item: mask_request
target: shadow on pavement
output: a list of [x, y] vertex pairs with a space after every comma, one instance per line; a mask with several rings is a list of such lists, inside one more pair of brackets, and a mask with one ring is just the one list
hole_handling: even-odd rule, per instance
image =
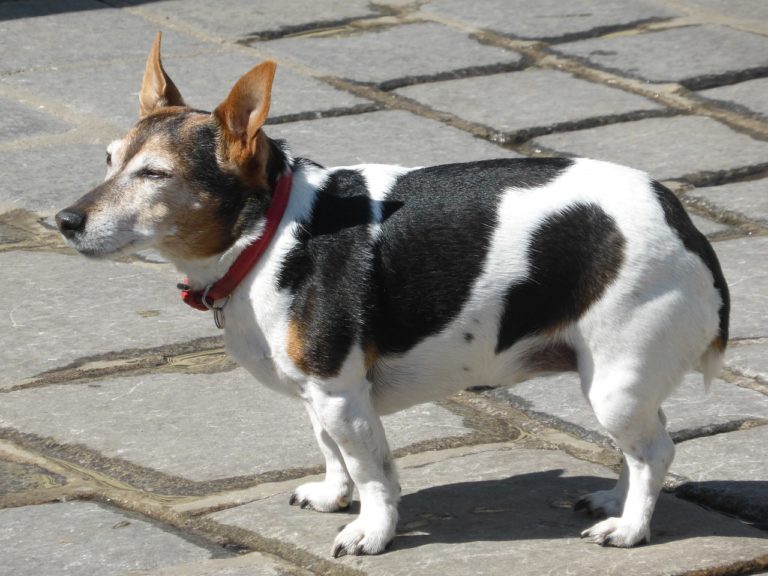
[[[463, 482], [427, 488], [403, 497], [400, 506], [399, 534], [392, 546], [393, 550], [414, 548], [432, 544], [465, 543], [479, 541], [508, 541], [542, 539], [578, 538], [580, 532], [599, 520], [582, 513], [573, 512], [572, 506], [582, 496], [590, 492], [612, 488], [614, 480], [590, 476], [562, 477], [563, 470], [556, 469], [510, 477], [502, 480]], [[657, 506], [652, 525], [652, 545], [707, 536], [744, 536], [749, 529], [735, 520], [731, 521], [689, 502], [663, 494]], [[760, 537], [760, 532], [751, 535]]]

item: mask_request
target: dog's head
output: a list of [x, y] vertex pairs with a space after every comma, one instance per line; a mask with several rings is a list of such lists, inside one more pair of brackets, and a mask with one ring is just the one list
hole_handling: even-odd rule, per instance
[[140, 120], [122, 139], [111, 143], [106, 150], [107, 171], [105, 181], [55, 216], [58, 227], [67, 241], [81, 253], [93, 257], [112, 256], [152, 246], [173, 259], [201, 259], [221, 253], [230, 247], [247, 226], [252, 226], [268, 207], [270, 192], [270, 163], [276, 148], [261, 129], [267, 117], [276, 65], [271, 61], [263, 62], [239, 79], [223, 102], [211, 113], [190, 109], [161, 64], [159, 33], [149, 55], [140, 94]]

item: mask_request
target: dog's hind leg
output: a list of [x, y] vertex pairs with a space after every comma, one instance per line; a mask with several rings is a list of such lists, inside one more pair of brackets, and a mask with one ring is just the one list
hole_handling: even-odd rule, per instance
[[376, 554], [382, 552], [394, 536], [398, 517], [397, 506], [400, 494], [396, 471], [380, 419], [373, 407], [370, 391], [370, 383], [364, 380], [355, 385], [347, 385], [340, 382], [309, 382], [305, 388], [304, 397], [310, 404], [322, 428], [339, 449], [348, 472], [359, 492], [361, 504], [360, 515], [337, 535], [331, 553], [336, 557], [348, 554]]
[[312, 482], [301, 485], [293, 492], [290, 498], [290, 504], [323, 512], [332, 512], [348, 507], [352, 497], [354, 486], [338, 446], [322, 425], [312, 406], [307, 403], [306, 408], [311, 420], [317, 442], [325, 460], [325, 479], [321, 482]]
[[[587, 384], [588, 397], [598, 420], [623, 452], [625, 469], [611, 494], [598, 493], [586, 498], [590, 503], [608, 505], [606, 512], [614, 515], [584, 531], [582, 537], [599, 544], [626, 547], [650, 540], [650, 522], [664, 477], [674, 456], [674, 445], [665, 428], [659, 406], [669, 385], [651, 381], [653, 369], [646, 375], [630, 362], [623, 366], [615, 364], [607, 368], [602, 367], [595, 370], [594, 376]], [[622, 493], [626, 494], [621, 508]]]

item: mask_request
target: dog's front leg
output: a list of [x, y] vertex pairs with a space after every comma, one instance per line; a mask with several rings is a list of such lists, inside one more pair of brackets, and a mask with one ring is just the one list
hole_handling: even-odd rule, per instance
[[290, 498], [290, 504], [323, 512], [332, 512], [348, 507], [352, 497], [354, 485], [344, 462], [342, 454], [338, 446], [323, 426], [311, 403], [307, 402], [305, 406], [309, 415], [319, 447], [324, 456], [326, 469], [325, 478], [322, 482], [312, 482], [301, 485], [292, 494]]
[[338, 557], [347, 554], [376, 554], [382, 552], [394, 536], [398, 517], [397, 507], [400, 491], [396, 472], [385, 436], [381, 421], [372, 404], [369, 383], [364, 380], [356, 384], [348, 385], [337, 382], [309, 382], [305, 390], [305, 398], [310, 404], [322, 428], [337, 445], [347, 469], [359, 492], [361, 503], [360, 515], [340, 532], [336, 538], [332, 550], [333, 557]]

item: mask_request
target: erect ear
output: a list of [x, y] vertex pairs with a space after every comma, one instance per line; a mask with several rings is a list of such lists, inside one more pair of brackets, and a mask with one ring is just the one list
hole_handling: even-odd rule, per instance
[[139, 97], [140, 105], [140, 117], [143, 118], [158, 108], [170, 106], [184, 106], [185, 104], [179, 91], [162, 66], [160, 55], [161, 39], [161, 33], [158, 32], [148, 58]]
[[228, 140], [233, 144], [239, 144], [241, 152], [238, 156], [242, 157], [242, 152], [247, 157], [256, 154], [256, 137], [267, 118], [270, 106], [272, 85], [276, 69], [276, 62], [267, 60], [253, 68], [236, 82], [226, 99], [218, 106], [214, 112], [220, 123]]

